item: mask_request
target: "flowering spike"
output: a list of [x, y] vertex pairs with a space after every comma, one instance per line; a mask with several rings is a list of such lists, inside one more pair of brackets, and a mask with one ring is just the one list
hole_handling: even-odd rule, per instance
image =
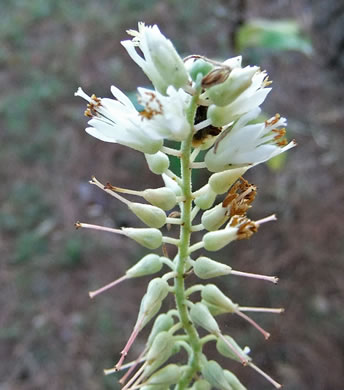
[[[127, 270], [124, 276], [89, 294], [93, 297], [125, 280], [159, 272], [164, 264], [169, 268], [165, 274], [151, 280], [143, 297], [135, 325], [116, 366], [104, 372], [109, 375], [119, 369], [130, 368], [120, 381], [124, 390], [164, 390], [172, 386], [179, 390], [209, 390], [214, 387], [223, 390], [246, 390], [234, 374], [222, 368], [217, 362], [208, 360], [203, 353], [203, 347], [207, 342], [216, 340], [216, 347], [219, 353], [251, 367], [278, 388], [282, 386], [252, 363], [247, 346], [243, 349], [229, 336], [224, 336], [214, 316], [224, 313], [233, 313], [246, 320], [267, 338], [269, 334], [244, 312], [281, 313], [284, 309], [259, 307], [239, 306], [217, 288], [215, 284], [202, 284], [203, 280], [225, 275], [234, 275], [277, 283], [278, 277], [234, 270], [231, 264], [223, 264], [209, 258], [202, 253], [195, 260], [191, 257], [196, 250], [218, 251], [233, 241], [250, 238], [263, 223], [276, 220], [275, 214], [255, 221], [247, 217], [258, 189], [242, 177], [246, 171], [295, 146], [295, 141], [288, 142], [286, 138], [286, 119], [277, 114], [265, 121], [260, 121], [261, 105], [271, 90], [267, 74], [257, 66], [242, 67], [242, 56], [231, 58], [221, 62], [194, 53], [182, 60], [173, 45], [160, 31], [158, 27], [139, 23], [138, 30], [127, 31], [134, 38], [121, 42], [127, 52], [153, 83], [153, 89], [137, 88], [140, 111], [119, 88], [111, 86], [112, 98], [100, 98], [94, 95], [89, 96], [80, 87], [75, 94], [86, 101], [87, 133], [105, 142], [117, 143], [142, 152], [150, 171], [160, 176], [165, 185], [159, 188], [136, 191], [100, 183], [94, 176], [90, 182], [125, 204], [148, 228], [125, 227], [118, 229], [78, 222], [75, 227], [109, 232], [126, 236], [151, 250], [162, 247], [160, 254], [149, 253]], [[169, 293], [174, 295], [176, 307], [156, 317], [144, 349], [138, 358], [129, 364], [123, 365], [124, 360], [139, 333], [160, 310], [164, 299]], [[208, 181], [200, 188], [192, 188], [192, 174], [195, 169], [205, 169], [210, 173]], [[185, 349], [188, 356], [178, 355], [183, 362], [169, 363], [169, 358], [178, 353], [181, 348]], [[193, 272], [199, 279], [197, 283], [186, 288], [185, 279]], [[122, 194], [141, 197], [150, 204], [135, 203], [125, 198]], [[172, 244], [176, 250], [172, 259], [165, 244]], [[204, 328], [209, 334], [200, 338], [196, 327]], [[201, 240], [191, 236], [205, 230]], [[197, 294], [201, 295], [201, 302], [190, 302]], [[217, 195], [224, 195], [221, 200], [214, 205]], [[171, 231], [167, 237], [160, 229]], [[174, 173], [176, 166], [180, 166], [180, 172]]]

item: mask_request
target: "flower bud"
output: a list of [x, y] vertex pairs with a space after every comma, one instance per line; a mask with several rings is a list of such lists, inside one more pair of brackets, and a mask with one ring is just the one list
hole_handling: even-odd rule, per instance
[[204, 379], [200, 379], [195, 382], [194, 383], [191, 389], [194, 390], [211, 390], [211, 384]]
[[208, 210], [203, 213], [201, 220], [201, 222], [206, 230], [210, 231], [214, 231], [219, 229], [229, 218], [227, 214], [227, 208], [222, 206], [222, 202], [211, 209]]
[[182, 193], [182, 191], [180, 187], [177, 182], [165, 174], [162, 174], [162, 177], [166, 187], [173, 191], [177, 196], [180, 196]]
[[169, 167], [170, 162], [168, 156], [160, 151], [156, 152], [158, 153], [152, 154], [145, 154], [145, 156], [149, 169], [155, 174], [160, 175], [166, 171]]
[[256, 66], [248, 66], [244, 68], [236, 68], [231, 71], [228, 78], [223, 82], [219, 84], [213, 86], [207, 90], [207, 94], [213, 103], [219, 106], [225, 106], [229, 104], [233, 101], [251, 85], [253, 75], [260, 69]]
[[224, 375], [228, 383], [229, 383], [233, 390], [247, 390], [245, 386], [243, 386], [239, 380], [233, 373], [228, 370], [223, 370]]
[[213, 67], [210, 63], [205, 61], [201, 59], [197, 59], [192, 65], [190, 70], [189, 71], [190, 77], [191, 75], [192, 80], [196, 82], [198, 73], [201, 73], [203, 77], [209, 73], [212, 69]]
[[238, 305], [233, 303], [232, 300], [222, 293], [220, 289], [216, 285], [212, 284], [208, 284], [204, 286], [201, 292], [201, 296], [205, 302], [219, 308], [223, 312], [232, 313], [238, 310]]
[[160, 187], [162, 188], [152, 189], [147, 189], [143, 191], [143, 195], [144, 199], [151, 203], [151, 204], [164, 210], [169, 210], [173, 208], [176, 204], [176, 194], [170, 189], [166, 187]]
[[144, 372], [144, 376], [148, 377], [169, 359], [172, 354], [172, 350], [175, 343], [176, 342], [173, 336], [167, 331], [162, 332], [158, 333], [153, 342], [148, 352], [146, 358], [146, 362], [149, 364], [145, 368]]
[[217, 194], [222, 194], [228, 191], [228, 189], [250, 168], [247, 166], [245, 167], [235, 168], [220, 172], [214, 174], [210, 177], [208, 182], [212, 190]]
[[172, 316], [168, 314], [162, 313], [156, 319], [150, 333], [147, 343], [148, 346], [151, 346], [157, 335], [161, 332], [169, 330], [174, 324], [174, 322]]
[[145, 256], [138, 262], [133, 266], [126, 271], [126, 275], [130, 278], [140, 277], [143, 276], [153, 274], [160, 271], [163, 265], [161, 261], [159, 256], [155, 254], [149, 254]]
[[211, 314], [206, 306], [200, 302], [194, 304], [191, 309], [190, 312], [190, 317], [193, 322], [197, 325], [205, 329], [210, 333], [215, 334], [219, 334], [220, 330], [218, 325], [216, 321]]
[[141, 320], [142, 322], [141, 328], [143, 328], [155, 315], [159, 310], [161, 306], [162, 302], [168, 294], [169, 286], [167, 282], [163, 279], [159, 278], [154, 278], [156, 279], [151, 280], [148, 286], [146, 294], [142, 298], [138, 316], [137, 325]]
[[199, 278], [203, 279], [207, 279], [230, 274], [232, 269], [230, 266], [226, 265], [210, 259], [206, 257], [199, 257], [195, 262], [193, 266], [194, 272]]
[[159, 229], [151, 228], [122, 228], [122, 229], [126, 235], [130, 238], [134, 240], [143, 246], [150, 249], [155, 249], [162, 245], [162, 234]]
[[211, 360], [212, 361], [206, 361], [206, 362], [202, 364], [201, 372], [206, 381], [210, 383], [212, 387], [222, 390], [232, 390], [231, 386], [228, 383], [225, 377], [222, 367], [215, 361]]
[[227, 344], [222, 338], [218, 338], [216, 345], [216, 348], [219, 353], [224, 356], [240, 362], [241, 362], [238, 357], [238, 355], [245, 357], [245, 359], [249, 361], [252, 360], [239, 346], [232, 337], [231, 337], [227, 335], [223, 336], [227, 341], [237, 352], [237, 354], [234, 353], [234, 352]]
[[209, 209], [213, 204], [216, 198], [217, 194], [211, 189], [209, 185], [204, 186], [206, 187], [204, 191], [198, 196], [196, 197], [194, 201], [195, 203], [200, 209], [205, 210]]
[[155, 206], [139, 203], [135, 203], [131, 202], [128, 206], [131, 211], [143, 222], [147, 225], [153, 228], [161, 228], [166, 222], [166, 215], [164, 211], [159, 208]]
[[230, 226], [229, 226], [224, 229], [206, 233], [203, 237], [204, 248], [209, 251], [217, 251], [221, 249], [231, 242], [237, 239], [237, 235], [238, 229]]
[[153, 385], [155, 386], [160, 385], [164, 385], [169, 386], [173, 384], [175, 384], [179, 381], [185, 370], [185, 367], [180, 366], [175, 364], [170, 364], [165, 367], [154, 373], [146, 382], [147, 385]]

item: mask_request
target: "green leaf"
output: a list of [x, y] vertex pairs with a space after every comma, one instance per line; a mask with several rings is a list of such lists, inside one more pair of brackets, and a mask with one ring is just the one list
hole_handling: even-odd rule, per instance
[[312, 52], [312, 48], [310, 40], [301, 33], [301, 29], [299, 25], [296, 21], [290, 20], [270, 21], [272, 20], [257, 19], [246, 23], [239, 29], [236, 38], [236, 47], [238, 51], [242, 51], [248, 48], [262, 48], [276, 51], [293, 50], [301, 52], [309, 56]]

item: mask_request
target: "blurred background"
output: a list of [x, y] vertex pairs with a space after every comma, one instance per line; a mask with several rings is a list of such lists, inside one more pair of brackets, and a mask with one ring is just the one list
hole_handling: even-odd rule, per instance
[[[137, 86], [149, 86], [148, 81], [120, 44], [120, 40], [127, 39], [126, 29], [137, 27], [137, 21], [159, 24], [161, 31], [173, 41], [181, 55], [200, 54], [223, 60], [242, 52], [245, 64], [257, 64], [267, 70], [274, 84], [263, 109], [270, 117], [277, 112], [289, 119], [289, 139], [295, 138], [299, 145], [282, 158], [249, 171], [248, 179], [259, 187], [258, 196], [250, 216], [258, 219], [276, 211], [279, 221], [262, 227], [250, 240], [237, 242], [215, 257], [239, 270], [280, 276], [279, 286], [227, 276], [219, 280], [220, 287], [244, 306], [255, 305], [285, 307], [284, 315], [254, 315], [255, 319], [273, 334], [268, 342], [238, 318], [222, 316], [222, 327], [244, 345], [250, 345], [255, 362], [290, 390], [331, 390], [343, 388], [344, 374], [343, 298], [344, 244], [342, 222], [344, 207], [343, 166], [344, 161], [343, 146], [344, 3], [336, 0], [275, 0], [187, 0], [116, 0], [30, 0], [2, 0], [1, 5], [0, 46], [0, 124], [1, 128], [0, 181], [0, 285], [0, 390], [61, 389], [119, 389], [115, 376], [104, 377], [102, 370], [115, 364], [134, 324], [139, 303], [149, 279], [129, 281], [91, 301], [86, 293], [120, 276], [147, 251], [125, 238], [97, 232], [75, 230], [73, 224], [77, 220], [110, 226], [141, 226], [135, 217], [128, 213], [125, 206], [88, 184], [91, 175], [122, 187], [139, 189], [162, 186], [161, 179], [146, 170], [142, 154], [117, 145], [103, 143], [85, 134], [84, 102], [72, 95], [78, 86], [99, 96], [110, 96], [110, 84], [132, 94]], [[272, 388], [263, 378], [234, 362], [219, 360], [227, 368], [234, 370], [249, 389], [261, 390]], [[144, 346], [144, 331], [128, 358], [136, 357]], [[208, 179], [200, 174], [195, 179], [197, 187]]]

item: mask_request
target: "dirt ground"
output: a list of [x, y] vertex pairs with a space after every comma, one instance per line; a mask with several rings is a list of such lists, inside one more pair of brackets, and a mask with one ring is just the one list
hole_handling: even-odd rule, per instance
[[[287, 310], [280, 316], [257, 314], [254, 318], [272, 334], [270, 341], [263, 341], [256, 332], [237, 319], [224, 316], [221, 325], [242, 343], [250, 346], [255, 362], [290, 390], [338, 390], [344, 387], [344, 316], [342, 311], [344, 295], [344, 242], [342, 220], [344, 214], [343, 155], [344, 137], [343, 127], [344, 9], [340, 2], [302, 1], [189, 1], [188, 6], [182, 1], [101, 0], [92, 2], [60, 0], [14, 0], [2, 6], [2, 21], [0, 29], [0, 115], [1, 137], [0, 162], [0, 285], [0, 390], [80, 389], [94, 390], [119, 388], [115, 376], [104, 377], [102, 369], [113, 366], [134, 324], [138, 307], [148, 279], [129, 281], [93, 300], [89, 300], [87, 292], [120, 276], [147, 251], [125, 238], [96, 232], [75, 231], [73, 224], [78, 220], [111, 226], [140, 226], [137, 220], [120, 204], [87, 183], [91, 175], [122, 187], [140, 189], [161, 186], [160, 178], [149, 172], [140, 153], [116, 145], [102, 143], [84, 133], [83, 103], [72, 95], [78, 86], [100, 96], [110, 96], [109, 86], [113, 83], [124, 91], [133, 92], [138, 85], [147, 86], [148, 81], [126, 54], [119, 41], [126, 38], [125, 29], [135, 28], [138, 20], [159, 24], [161, 30], [175, 43], [181, 55], [198, 54], [224, 59], [237, 54], [233, 47], [233, 37], [242, 23], [253, 18], [281, 19], [290, 18], [297, 20], [312, 41], [314, 50], [311, 57], [296, 51], [254, 53], [259, 65], [268, 71], [273, 82], [273, 89], [262, 109], [270, 115], [278, 113], [288, 118], [288, 137], [297, 139], [298, 147], [290, 151], [282, 170], [273, 170], [263, 164], [250, 171], [246, 178], [258, 186], [258, 196], [250, 216], [258, 219], [275, 212], [279, 221], [265, 226], [250, 240], [238, 242], [219, 253], [218, 258], [239, 270], [280, 276], [280, 283], [274, 286], [255, 281], [223, 277], [219, 286], [241, 305], [283, 307]], [[221, 361], [225, 366], [235, 371], [248, 389], [262, 390], [270, 388], [269, 384], [248, 369], [232, 363]], [[144, 332], [132, 350], [132, 358], [142, 351]], [[208, 179], [199, 175], [196, 186]]]

